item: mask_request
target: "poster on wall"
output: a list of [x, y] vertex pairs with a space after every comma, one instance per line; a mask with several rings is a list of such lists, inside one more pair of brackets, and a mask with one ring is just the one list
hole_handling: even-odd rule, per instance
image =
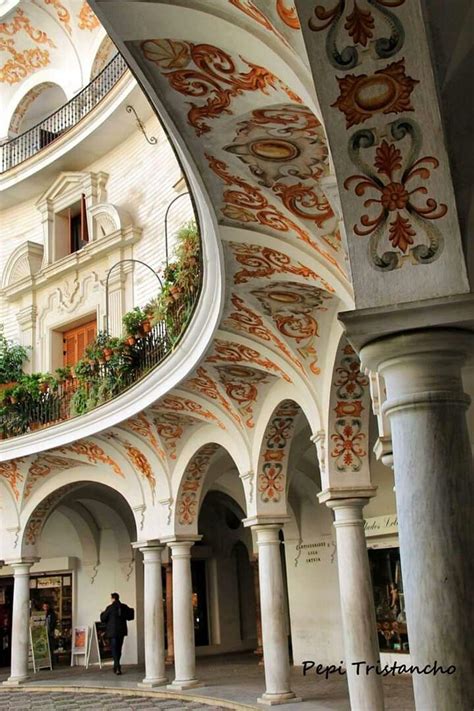
[[30, 622], [30, 656], [33, 669], [35, 673], [41, 669], [52, 669], [51, 654], [47, 629], [44, 621], [33, 621]]

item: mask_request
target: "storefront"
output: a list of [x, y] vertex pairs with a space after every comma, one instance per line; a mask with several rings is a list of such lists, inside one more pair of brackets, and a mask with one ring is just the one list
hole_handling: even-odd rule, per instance
[[384, 654], [409, 654], [409, 643], [405, 610], [405, 604], [398, 538], [397, 517], [393, 514], [366, 519], [365, 528], [375, 604], [377, 628], [380, 652]]
[[[46, 602], [54, 612], [57, 620], [54, 635], [54, 643], [52, 651], [53, 661], [56, 664], [70, 663], [72, 626], [73, 576], [73, 572], [69, 570], [60, 572], [31, 574], [30, 581], [30, 607], [31, 613], [40, 612]], [[13, 577], [0, 577], [0, 667], [10, 666], [11, 644], [11, 636], [13, 601]]]

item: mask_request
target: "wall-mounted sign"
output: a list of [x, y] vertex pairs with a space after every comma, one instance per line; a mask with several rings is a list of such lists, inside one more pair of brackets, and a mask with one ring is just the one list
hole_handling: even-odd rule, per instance
[[381, 536], [398, 533], [398, 522], [396, 513], [391, 515], [386, 515], [375, 517], [365, 519], [364, 524], [365, 536], [370, 537]]
[[60, 576], [54, 576], [52, 577], [41, 577], [37, 578], [36, 583], [37, 583], [36, 588], [52, 588], [61, 587], [62, 579]]
[[302, 541], [296, 545], [297, 556], [295, 560], [295, 566], [300, 561], [310, 565], [317, 564], [323, 562], [333, 562], [335, 550], [336, 548], [335, 543], [330, 536], [327, 536], [322, 539], [317, 539], [310, 542], [304, 542]]

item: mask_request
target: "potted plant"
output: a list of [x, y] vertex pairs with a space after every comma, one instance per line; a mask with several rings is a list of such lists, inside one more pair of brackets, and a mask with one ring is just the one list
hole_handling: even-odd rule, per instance
[[63, 367], [57, 368], [55, 371], [57, 383], [60, 385], [62, 385], [73, 377], [72, 373], [71, 366], [68, 365]]
[[0, 326], [0, 391], [6, 390], [19, 380], [23, 374], [23, 365], [28, 357], [28, 348], [14, 343], [6, 338], [3, 330], [3, 326]]
[[38, 384], [39, 392], [44, 393], [48, 392], [48, 390], [52, 387], [54, 379], [51, 374], [40, 374], [38, 380]]
[[140, 334], [143, 322], [146, 320], [146, 315], [140, 307], [133, 307], [135, 308], [125, 314], [123, 318], [123, 324], [125, 331], [127, 340], [129, 345], [134, 346], [136, 339]]

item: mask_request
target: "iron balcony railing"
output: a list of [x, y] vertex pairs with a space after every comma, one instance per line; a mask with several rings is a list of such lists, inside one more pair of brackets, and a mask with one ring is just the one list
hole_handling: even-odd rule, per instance
[[2, 173], [20, 164], [40, 151], [79, 123], [110, 91], [124, 74], [127, 69], [127, 65], [121, 54], [117, 53], [101, 72], [79, 93], [59, 109], [30, 129], [0, 146], [1, 157], [0, 164], [0, 172]]
[[[9, 396], [0, 405], [0, 439], [6, 439], [54, 425], [89, 411], [118, 396], [160, 364], [176, 347], [192, 316], [199, 297], [201, 282], [201, 270], [195, 287], [182, 292], [168, 312], [166, 319], [158, 322], [145, 333], [141, 333], [133, 344], [128, 346], [108, 362], [105, 358], [89, 362], [91, 370], [90, 375], [85, 378], [72, 377], [32, 397], [27, 395], [24, 400]], [[81, 397], [77, 398], [78, 390]]]

